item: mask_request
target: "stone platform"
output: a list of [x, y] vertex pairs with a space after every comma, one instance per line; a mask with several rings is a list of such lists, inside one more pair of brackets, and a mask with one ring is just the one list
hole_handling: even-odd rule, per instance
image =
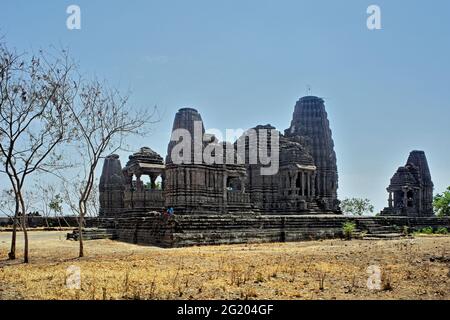
[[[151, 214], [128, 214], [115, 218], [102, 219], [100, 224], [103, 234], [107, 234], [109, 238], [120, 241], [142, 245], [150, 245], [169, 248], [193, 246], [250, 243], [289, 242], [338, 238], [342, 237], [342, 227], [345, 222], [353, 222], [357, 225], [355, 232], [361, 232], [373, 238], [384, 239], [394, 238], [402, 233], [404, 226], [408, 226], [411, 231], [429, 227], [437, 228], [442, 227], [450, 228], [450, 218], [418, 217], [414, 218], [398, 217], [350, 217], [339, 215], [261, 215], [255, 214], [247, 215], [180, 215], [167, 217]], [[89, 239], [89, 232], [84, 235]], [[99, 234], [98, 230], [94, 233]]]

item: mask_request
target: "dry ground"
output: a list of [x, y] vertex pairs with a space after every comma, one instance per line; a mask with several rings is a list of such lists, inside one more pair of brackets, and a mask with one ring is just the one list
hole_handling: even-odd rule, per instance
[[[334, 240], [298, 243], [262, 244], [165, 249], [139, 246], [106, 240], [86, 242], [86, 258], [77, 259], [77, 243], [65, 240], [65, 232], [31, 232], [31, 263], [26, 265], [6, 261], [10, 233], [0, 233], [0, 299], [446, 299], [450, 299], [450, 237], [427, 237], [390, 241], [350, 241]], [[82, 286], [80, 290], [67, 289], [65, 285], [66, 271], [69, 266], [81, 267]], [[368, 275], [367, 268], [372, 265], [378, 265], [382, 271], [382, 290], [368, 290], [367, 285]]]

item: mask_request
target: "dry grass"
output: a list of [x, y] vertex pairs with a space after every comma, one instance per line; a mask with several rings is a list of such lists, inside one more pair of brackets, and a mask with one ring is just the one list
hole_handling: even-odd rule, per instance
[[[64, 240], [64, 232], [36, 232], [31, 234], [31, 263], [27, 265], [0, 260], [0, 299], [450, 299], [450, 280], [448, 259], [429, 259], [433, 257], [449, 257], [450, 237], [421, 237], [414, 240], [382, 241], [347, 241], [336, 240], [300, 243], [243, 245], [173, 249], [168, 250], [150, 247], [144, 247], [104, 240], [86, 242], [86, 258], [76, 260], [78, 243]], [[65, 287], [66, 269], [73, 265], [81, 268], [82, 284], [81, 290], [70, 290]], [[368, 278], [367, 267], [378, 264], [382, 271], [382, 290], [369, 290], [366, 285]], [[6, 257], [9, 242], [7, 233], [0, 235], [0, 257]]]

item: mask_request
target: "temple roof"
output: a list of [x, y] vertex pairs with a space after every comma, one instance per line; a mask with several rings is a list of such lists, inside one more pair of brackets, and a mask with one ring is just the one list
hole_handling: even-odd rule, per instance
[[414, 186], [418, 185], [418, 182], [414, 175], [412, 171], [413, 168], [404, 166], [405, 167], [400, 167], [394, 175], [391, 180], [391, 187], [397, 186]]
[[392, 188], [406, 186], [422, 187], [424, 186], [433, 187], [433, 184], [431, 180], [431, 176], [426, 157], [424, 151], [412, 151], [410, 154], [406, 165], [399, 168], [392, 178], [389, 187]]
[[295, 164], [302, 167], [310, 169], [314, 167], [315, 171], [315, 164], [313, 158], [306, 147], [298, 141], [292, 140], [282, 136], [280, 139], [280, 166], [286, 166], [290, 165]]
[[142, 164], [146, 164], [148, 165], [150, 164], [155, 165], [164, 166], [163, 158], [156, 152], [150, 148], [148, 147], [144, 147], [140, 149], [140, 150], [129, 157], [130, 160], [128, 162], [126, 166], [130, 167], [134, 165], [139, 164], [142, 166]]
[[298, 102], [302, 103], [305, 102], [315, 102], [324, 103], [324, 101], [323, 99], [316, 96], [307, 96], [300, 98]]

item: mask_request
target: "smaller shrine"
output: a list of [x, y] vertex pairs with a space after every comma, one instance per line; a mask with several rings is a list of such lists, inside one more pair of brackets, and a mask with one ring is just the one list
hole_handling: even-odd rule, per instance
[[[162, 157], [150, 148], [144, 147], [129, 157], [129, 161], [122, 170], [125, 181], [124, 206], [124, 210], [161, 210], [165, 207], [163, 192], [165, 181], [165, 166]], [[145, 185], [142, 180], [142, 176], [148, 176], [151, 182]]]
[[392, 178], [389, 186], [387, 190], [389, 194], [388, 207], [383, 210], [381, 215], [386, 216], [406, 216], [410, 217], [427, 216], [434, 216], [432, 204], [433, 198], [433, 184], [425, 153], [422, 151], [412, 151], [409, 157], [406, 165], [399, 168]]

